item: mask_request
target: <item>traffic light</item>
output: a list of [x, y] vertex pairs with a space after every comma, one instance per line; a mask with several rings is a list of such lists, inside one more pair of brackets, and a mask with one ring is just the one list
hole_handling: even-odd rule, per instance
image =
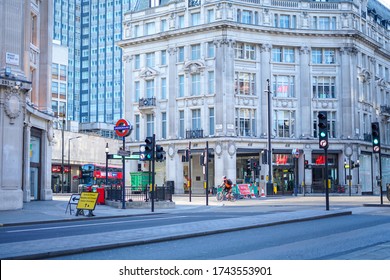
[[304, 169], [308, 169], [309, 167], [309, 161], [308, 160], [304, 160]]
[[326, 111], [322, 111], [318, 113], [318, 126], [319, 134], [318, 132], [319, 138], [319, 148], [326, 149], [327, 149], [329, 145], [328, 140], [328, 128], [327, 117], [327, 113]]
[[252, 160], [251, 159], [247, 159], [246, 167], [248, 167], [245, 169], [249, 170], [252, 170]]
[[205, 166], [205, 157], [204, 153], [201, 153], [199, 159], [199, 163], [201, 166]]
[[252, 159], [252, 168], [253, 170], [257, 170], [258, 166], [258, 162], [254, 159]]
[[185, 154], [185, 161], [188, 162], [189, 162], [190, 158], [191, 154], [190, 156], [190, 150], [188, 149], [186, 149]]
[[268, 164], [267, 157], [268, 150], [267, 152], [267, 150], [263, 150], [262, 153], [262, 164]]
[[373, 153], [380, 153], [380, 131], [379, 124], [378, 122], [374, 122], [371, 124], [372, 130], [372, 139], [373, 149]]
[[165, 159], [165, 153], [163, 147], [159, 145], [156, 145], [156, 153], [155, 158], [157, 162], [163, 162]]
[[153, 160], [153, 137], [146, 137], [145, 142], [147, 144], [144, 144], [140, 145], [140, 160], [143, 161], [149, 161]]

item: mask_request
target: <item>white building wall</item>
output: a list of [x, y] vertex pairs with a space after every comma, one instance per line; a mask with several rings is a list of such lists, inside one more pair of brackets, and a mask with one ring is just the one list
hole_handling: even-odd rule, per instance
[[[153, 9], [153, 15], [146, 10], [125, 13], [125, 25], [130, 30], [140, 30], [139, 36], [134, 36], [135, 32], [125, 32], [125, 37], [120, 43], [127, 61], [125, 74], [127, 99], [132, 100], [130, 105], [126, 104], [126, 115], [132, 122], [135, 115], [140, 115], [140, 140], [132, 138], [128, 145], [136, 149], [146, 136], [146, 114], [153, 114], [155, 118], [155, 131], [157, 140], [167, 152], [166, 179], [175, 181], [176, 191], [182, 191], [183, 173], [187, 163], [182, 163], [180, 158], [190, 141], [197, 144], [197, 149], [204, 148], [206, 140], [216, 156], [212, 162], [214, 185], [218, 185], [223, 174], [237, 181], [241, 180], [239, 159], [258, 155], [267, 148], [268, 120], [267, 79], [271, 81], [271, 92], [275, 75], [289, 75], [295, 78], [295, 97], [279, 97], [273, 94], [271, 102], [272, 118], [272, 146], [274, 154], [289, 153], [296, 148], [302, 151], [298, 164], [299, 184], [309, 187], [313, 184], [313, 176], [318, 170], [304, 169], [304, 159], [309, 160], [310, 164], [315, 164], [315, 157], [320, 153], [314, 127], [318, 111], [327, 111], [335, 116], [332, 125], [335, 135], [330, 140], [329, 152], [337, 157], [333, 167], [337, 170], [338, 183], [344, 186], [346, 179], [343, 165], [346, 145], [353, 144], [353, 159], [357, 160], [361, 154], [371, 152], [371, 143], [363, 136], [370, 133], [370, 122], [382, 119], [384, 134], [388, 135], [389, 114], [381, 111], [378, 81], [380, 76], [376, 71], [380, 63], [384, 69], [389, 69], [389, 31], [377, 26], [367, 12], [365, 19], [360, 17], [361, 11], [367, 11], [366, 2], [337, 2], [325, 3], [280, 1], [274, 2], [265, 0], [257, 3], [238, 1], [227, 3], [220, 1], [201, 3], [200, 7], [187, 7], [187, 1], [171, 3]], [[252, 138], [237, 135], [236, 108], [256, 110], [256, 134]], [[203, 138], [179, 138], [179, 111], [184, 111], [185, 130], [191, 130], [191, 113], [192, 109], [201, 109]], [[256, 75], [256, 95], [235, 95], [235, 71], [245, 71]], [[142, 108], [134, 99], [134, 81], [139, 81], [141, 85], [140, 98], [145, 97], [145, 82], [149, 79], [155, 79], [156, 107]], [[279, 137], [274, 121], [276, 111], [287, 111], [295, 113], [295, 128], [289, 137]], [[335, 77], [335, 98], [314, 98], [313, 93], [313, 83], [316, 76], [321, 77]], [[272, 51], [274, 47], [293, 48], [295, 59], [293, 63], [272, 61]], [[247, 43], [255, 46], [256, 61], [235, 58], [235, 49], [238, 43]], [[335, 63], [312, 63], [312, 56], [315, 49], [333, 49], [335, 53]], [[201, 73], [201, 96], [191, 96], [191, 73]], [[285, 15], [290, 15], [296, 21], [296, 26], [288, 29], [274, 27], [275, 22]], [[335, 30], [316, 30], [319, 19], [327, 17], [335, 22]], [[212, 106], [215, 110], [215, 134], [208, 138], [208, 110]], [[207, 72], [211, 70], [215, 71], [215, 94], [207, 95]], [[201, 183], [193, 180], [201, 172], [198, 162], [194, 159], [192, 183], [197, 191], [202, 192]], [[149, 69], [145, 69], [145, 53], [156, 52], [156, 66]], [[192, 44], [201, 44], [202, 53], [200, 59], [192, 62], [190, 52]], [[167, 112], [167, 127], [168, 139], [161, 139], [161, 112]], [[167, 100], [159, 100], [161, 76], [167, 78]], [[178, 75], [185, 75], [185, 97], [178, 97]], [[156, 34], [142, 35], [146, 22], [156, 22]], [[248, 11], [253, 12], [251, 25], [236, 21], [238, 17]], [[352, 184], [362, 190], [358, 169], [353, 169]], [[201, 12], [201, 25], [191, 26], [191, 13]], [[167, 50], [167, 66], [161, 66], [157, 60], [161, 50]], [[215, 57], [207, 58], [207, 45], [210, 41], [215, 43]], [[260, 183], [265, 183], [268, 166], [263, 163], [259, 178]], [[160, 33], [158, 27], [163, 18], [167, 21], [169, 29]], [[388, 92], [390, 87], [388, 74], [381, 85], [382, 91]], [[180, 46], [185, 48], [185, 57], [183, 63], [177, 60]], [[134, 58], [138, 54], [141, 58], [141, 69], [134, 69]], [[389, 141], [385, 141], [382, 155], [390, 156]], [[207, 11], [214, 10], [215, 20], [207, 23]], [[373, 184], [364, 188], [378, 194], [378, 188]], [[179, 27], [179, 18], [184, 15], [184, 28]], [[364, 114], [369, 115], [364, 123]], [[377, 164], [373, 161], [374, 171]]]

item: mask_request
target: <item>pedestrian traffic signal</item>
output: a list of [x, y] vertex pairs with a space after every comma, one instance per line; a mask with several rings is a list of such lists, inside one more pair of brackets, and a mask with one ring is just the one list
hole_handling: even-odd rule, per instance
[[163, 162], [165, 159], [165, 153], [163, 147], [159, 145], [156, 145], [156, 153], [155, 158], [157, 162]]
[[322, 111], [318, 113], [318, 128], [319, 134], [318, 132], [319, 138], [319, 147], [323, 149], [327, 149], [329, 145], [328, 140], [328, 128], [327, 117], [327, 113], [326, 111]]
[[374, 122], [371, 124], [372, 130], [372, 139], [373, 149], [373, 153], [380, 153], [380, 131], [379, 124], [378, 122]]

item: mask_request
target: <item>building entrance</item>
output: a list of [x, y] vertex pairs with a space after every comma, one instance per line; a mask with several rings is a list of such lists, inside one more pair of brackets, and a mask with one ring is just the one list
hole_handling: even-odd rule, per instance
[[[325, 166], [325, 158], [323, 154], [313, 154], [312, 161], [312, 188], [311, 192], [316, 193], [325, 193], [325, 172], [324, 174]], [[328, 177], [330, 185], [328, 181], [329, 192], [336, 192], [338, 191], [337, 187], [339, 186], [339, 180], [337, 164], [338, 160], [338, 154], [328, 154]]]
[[274, 194], [281, 195], [290, 195], [292, 194], [294, 190], [295, 174], [294, 169], [289, 166], [281, 166], [277, 167], [274, 167], [273, 172], [274, 183], [276, 183], [276, 193]]
[[293, 155], [285, 153], [275, 153], [273, 156], [273, 161], [274, 163], [273, 170], [274, 194], [279, 195], [290, 195], [294, 192], [295, 174], [296, 174], [295, 169], [296, 167], [295, 162]]

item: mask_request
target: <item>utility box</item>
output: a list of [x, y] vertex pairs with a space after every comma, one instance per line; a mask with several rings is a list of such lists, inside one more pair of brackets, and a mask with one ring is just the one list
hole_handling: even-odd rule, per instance
[[131, 186], [134, 187], [144, 187], [149, 184], [149, 172], [130, 172], [131, 182]]

